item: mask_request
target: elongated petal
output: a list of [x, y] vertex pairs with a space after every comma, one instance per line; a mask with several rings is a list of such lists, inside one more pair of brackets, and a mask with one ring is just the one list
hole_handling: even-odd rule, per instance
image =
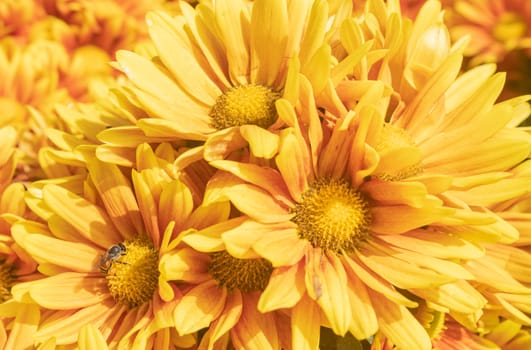
[[306, 295], [292, 310], [291, 319], [293, 349], [310, 350], [315, 350], [319, 349], [319, 339], [321, 319], [319, 309], [315, 302]]
[[270, 226], [271, 230], [272, 230], [270, 234], [264, 234], [253, 244], [252, 248], [259, 254], [271, 262], [274, 267], [281, 266], [287, 266], [295, 264], [303, 257], [308, 242], [299, 238], [296, 228], [289, 222]]
[[98, 263], [100, 256], [105, 252], [83, 243], [71, 242], [57, 239], [47, 236], [39, 234], [26, 235], [24, 242], [19, 242], [32, 256], [35, 259], [39, 261], [46, 261], [66, 268], [69, 270], [77, 272], [98, 272]]
[[292, 266], [281, 267], [274, 269], [267, 286], [260, 297], [258, 304], [258, 308], [260, 312], [266, 312], [284, 308], [291, 308], [300, 301], [303, 296], [305, 291], [304, 274], [304, 265], [302, 261], [301, 262]]
[[267, 349], [280, 349], [279, 338], [275, 320], [273, 313], [262, 313], [257, 310], [257, 304], [258, 298], [257, 293], [243, 294], [243, 310], [240, 317], [240, 321], [231, 330], [231, 340], [233, 341], [235, 348], [256, 349], [256, 350]]
[[425, 300], [429, 301], [455, 312], [467, 313], [471, 314], [480, 310], [484, 307], [487, 301], [481, 294], [468, 283], [465, 281], [458, 281], [456, 282], [443, 285], [436, 288], [420, 289], [410, 289], [411, 292]]
[[86, 307], [100, 303], [109, 297], [106, 279], [101, 275], [92, 275], [81, 273], [68, 272], [36, 281], [31, 284], [29, 291], [32, 298], [41, 306], [52, 309], [67, 310]]
[[108, 349], [107, 344], [100, 331], [91, 324], [89, 323], [82, 327], [79, 333], [78, 346], [79, 344], [79, 350], [83, 350], [98, 349], [104, 350]]
[[5, 345], [5, 349], [29, 349], [33, 347], [34, 343], [33, 336], [37, 330], [40, 319], [40, 312], [38, 306], [30, 304], [21, 304], [17, 306], [18, 310], [15, 321], [11, 330], [9, 336]]
[[96, 206], [90, 202], [56, 185], [47, 185], [43, 190], [43, 197], [46, 204], [51, 208], [61, 217], [70, 223], [86, 238], [105, 249], [123, 240], [123, 236], [116, 230], [112, 222], [104, 210]]
[[226, 301], [227, 293], [226, 288], [220, 289], [215, 281], [213, 280], [196, 286], [185, 295], [184, 295], [180, 302], [176, 307], [174, 311], [174, 315], [175, 327], [181, 335], [192, 333], [209, 326], [212, 321], [218, 318], [224, 307]]
[[432, 348], [431, 341], [426, 331], [414, 317], [406, 307], [395, 304], [377, 293], [371, 292], [370, 294], [378, 319], [381, 332], [387, 337], [399, 348], [404, 349], [409, 349], [428, 350]]
[[229, 330], [236, 326], [236, 325], [240, 320], [242, 314], [243, 306], [242, 294], [238, 290], [234, 290], [233, 292], [227, 295], [227, 299], [223, 310], [221, 313], [219, 318], [211, 324], [208, 332], [210, 336], [209, 341], [209, 346], [213, 346], [221, 337], [229, 332]]
[[368, 194], [373, 199], [384, 205], [406, 205], [417, 208], [423, 207], [427, 194], [427, 190], [422, 184], [414, 182], [409, 183], [405, 182], [395, 182], [381, 181], [375, 180], [377, 181], [370, 181], [363, 185], [360, 189]]
[[357, 276], [348, 273], [348, 295], [352, 310], [354, 310], [352, 317], [352, 322], [349, 331], [358, 339], [366, 339], [372, 335], [375, 334], [378, 329], [378, 324], [376, 314], [372, 305], [371, 299], [365, 285]]

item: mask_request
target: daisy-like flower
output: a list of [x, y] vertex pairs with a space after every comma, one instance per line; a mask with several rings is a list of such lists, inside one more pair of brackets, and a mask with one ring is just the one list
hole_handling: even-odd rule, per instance
[[471, 35], [471, 41], [465, 52], [466, 56], [471, 56], [471, 65], [487, 62], [501, 62], [508, 52], [520, 49], [527, 50], [531, 58], [531, 4], [524, 0], [498, 0], [485, 2], [481, 0], [449, 0], [445, 5], [448, 15], [449, 25], [453, 39]]
[[176, 281], [187, 290], [175, 308], [173, 317], [177, 331], [182, 335], [204, 330], [198, 349], [226, 349], [228, 345], [238, 349], [291, 349], [289, 329], [289, 319], [286, 314], [274, 312], [260, 312], [257, 306], [261, 294], [266, 287], [274, 267], [269, 261], [258, 256], [248, 256], [244, 258], [236, 258], [226, 251], [222, 239], [222, 234], [245, 222], [245, 217], [228, 220], [232, 208], [226, 199], [213, 204], [211, 210], [217, 210], [218, 222], [209, 221], [202, 224], [203, 229], [184, 232], [171, 244], [177, 247], [161, 259], [161, 271], [166, 279]]
[[[158, 266], [160, 257], [168, 250], [168, 244], [175, 230], [189, 223], [188, 216], [193, 216], [193, 195], [181, 181], [173, 179], [156, 165], [161, 162], [146, 145], [139, 149], [139, 163], [143, 168], [132, 173], [133, 186], [116, 165], [100, 162], [87, 150], [85, 154], [89, 176], [87, 181], [81, 176], [37, 182], [29, 188], [28, 205], [42, 221], [22, 221], [14, 224], [12, 231], [16, 241], [39, 263], [39, 269], [45, 276], [39, 279], [15, 285], [12, 289], [13, 298], [19, 302], [33, 303], [45, 309], [33, 337], [35, 344], [44, 343], [54, 336], [56, 344], [72, 344], [80, 340], [78, 334], [83, 325], [89, 324], [98, 329], [110, 348], [143, 348], [167, 349], [170, 345], [178, 349], [193, 347], [196, 335], [179, 336], [174, 329], [171, 314], [181, 292], [174, 286], [163, 282]], [[199, 221], [208, 219], [194, 217]]]
[[[138, 120], [135, 128], [111, 129], [101, 133], [100, 138], [106, 144], [117, 145], [129, 136], [136, 136], [138, 127], [148, 137], [175, 140], [183, 139], [187, 140], [204, 141], [214, 134], [219, 138], [217, 153], [211, 157], [222, 157], [254, 137], [264, 137], [265, 148], [273, 142], [258, 129], [274, 128], [277, 116], [274, 104], [279, 97], [293, 95], [288, 72], [289, 61], [299, 59], [299, 63], [291, 65], [293, 71], [301, 70], [310, 74], [319, 74], [317, 67], [327, 67], [331, 65], [326, 39], [350, 11], [340, 11], [332, 18], [325, 1], [298, 2], [290, 4], [280, 0], [251, 2], [239, 0], [199, 4], [195, 9], [184, 2], [180, 2], [182, 14], [173, 18], [164, 12], [150, 13], [147, 18], [150, 36], [156, 48], [156, 57], [147, 57], [127, 51], [117, 51], [117, 67], [125, 73], [133, 85], [122, 92], [127, 98], [126, 104], [135, 106], [134, 115]], [[343, 0], [341, 9], [351, 9], [351, 3]]]
[[[419, 155], [403, 132], [387, 128], [384, 120], [389, 96], [382, 84], [373, 87], [351, 112], [334, 118], [335, 122], [320, 121], [310, 85], [304, 77], [300, 76], [300, 104], [296, 112], [287, 100], [282, 99], [277, 102], [280, 117], [290, 128], [280, 132], [279, 149], [274, 165], [266, 166], [234, 160], [214, 160], [210, 164], [231, 174], [226, 180], [213, 181], [216, 195], [208, 198], [228, 198], [245, 217], [236, 219], [219, 234], [229, 254], [240, 259], [260, 256], [271, 262], [274, 268], [271, 278], [258, 303], [259, 310], [265, 312], [285, 308], [290, 309], [294, 348], [314, 347], [318, 343], [319, 325], [328, 325], [338, 336], [350, 332], [358, 339], [365, 339], [379, 331], [400, 348], [428, 349], [432, 346], [428, 334], [408, 309], [418, 306], [414, 299], [420, 298], [436, 306], [439, 311], [472, 315], [481, 311], [487, 300], [467, 281], [474, 277], [454, 259], [473, 259], [483, 255], [483, 251], [466, 232], [475, 232], [478, 241], [487, 236], [496, 240], [502, 240], [505, 226], [488, 213], [474, 212], [468, 207], [441, 195], [451, 184], [450, 176], [433, 173], [423, 174], [417, 160], [410, 162]], [[199, 232], [183, 238], [186, 242], [193, 239], [207, 247], [211, 242], [213, 231]], [[383, 136], [380, 149], [371, 146], [374, 138]], [[394, 156], [385, 161], [382, 149], [390, 151]], [[412, 299], [403, 294], [404, 289], [416, 296]], [[447, 161], [448, 169], [453, 169], [451, 161]]]

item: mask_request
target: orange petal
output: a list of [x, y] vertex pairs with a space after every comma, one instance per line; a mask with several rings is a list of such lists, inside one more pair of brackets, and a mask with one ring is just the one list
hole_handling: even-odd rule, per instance
[[364, 183], [360, 188], [361, 191], [368, 193], [369, 196], [380, 204], [387, 205], [407, 205], [416, 208], [420, 208], [424, 205], [427, 194], [427, 190], [423, 184], [416, 182], [392, 182], [375, 180]]
[[348, 273], [348, 293], [351, 309], [355, 311], [352, 316], [352, 322], [349, 328], [349, 330], [356, 339], [366, 339], [372, 335], [375, 334], [378, 329], [378, 325], [377, 318], [369, 295], [365, 284], [356, 276]]
[[37, 330], [37, 327], [40, 321], [40, 312], [37, 305], [29, 304], [18, 304], [18, 311], [8, 338], [6, 343], [4, 349], [28, 349], [33, 348], [34, 344], [33, 336]]
[[281, 132], [281, 138], [279, 150], [279, 153], [275, 159], [280, 172], [292, 197], [296, 201], [300, 201], [301, 195], [308, 187], [308, 176], [311, 168], [309, 162], [306, 146], [307, 145], [299, 143], [294, 133], [293, 129], [286, 129]]

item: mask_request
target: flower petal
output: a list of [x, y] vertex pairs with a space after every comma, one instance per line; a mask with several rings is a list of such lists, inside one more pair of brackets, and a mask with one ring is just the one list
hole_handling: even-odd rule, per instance
[[291, 314], [292, 339], [293, 349], [310, 350], [317, 349], [319, 342], [320, 328], [321, 322], [320, 311], [315, 302], [306, 295], [304, 295], [297, 305], [293, 307]]
[[238, 290], [234, 290], [233, 292], [227, 295], [227, 299], [223, 310], [218, 318], [211, 325], [208, 330], [209, 336], [209, 347], [212, 347], [222, 336], [226, 334], [239, 322], [242, 312], [243, 308], [242, 295]]
[[296, 227], [290, 222], [285, 223], [269, 225], [271, 233], [262, 235], [252, 246], [252, 247], [257, 253], [271, 262], [274, 267], [281, 266], [288, 266], [296, 264], [303, 256], [308, 242], [299, 238]]
[[266, 288], [261, 295], [258, 304], [258, 308], [260, 312], [266, 312], [284, 308], [290, 308], [300, 301], [303, 296], [305, 291], [304, 274], [304, 263], [302, 261], [297, 264], [291, 266], [281, 267], [274, 269]]
[[123, 240], [123, 236], [116, 230], [112, 222], [104, 210], [96, 206], [87, 200], [74, 194], [63, 188], [55, 185], [46, 185], [43, 190], [43, 198], [45, 203], [56, 212], [55, 213], [70, 223], [86, 238], [105, 249]]
[[373, 306], [374, 306], [378, 319], [380, 331], [394, 344], [401, 349], [409, 349], [428, 350], [432, 349], [431, 341], [425, 329], [420, 324], [406, 307], [394, 303], [376, 293], [369, 291], [371, 296]]
[[254, 349], [258, 350], [265, 349], [280, 349], [279, 337], [276, 325], [274, 313], [262, 313], [257, 310], [257, 305], [258, 297], [257, 293], [243, 294], [243, 310], [241, 314], [239, 322], [231, 329], [231, 339], [236, 349]]
[[101, 275], [91, 275], [83, 273], [66, 272], [54, 276], [38, 280], [31, 282], [29, 292], [32, 298], [40, 305], [46, 308], [57, 310], [68, 310], [82, 308], [101, 303], [110, 297], [108, 291], [106, 279]]
[[192, 333], [209, 326], [211, 322], [219, 317], [225, 305], [227, 297], [227, 290], [224, 288], [219, 288], [216, 280], [212, 280], [195, 287], [185, 294], [174, 310], [174, 316], [175, 326], [179, 334], [187, 334]]
[[85, 273], [98, 271], [98, 263], [100, 256], [105, 252], [89, 245], [81, 243], [65, 241], [39, 234], [30, 234], [25, 237], [23, 241], [18, 243], [32, 255], [32, 257], [38, 261], [45, 261], [66, 268], [71, 271]]
[[458, 281], [454, 283], [445, 284], [436, 288], [416, 289], [410, 289], [411, 292], [425, 300], [450, 310], [450, 311], [470, 314], [480, 311], [485, 305], [487, 301], [481, 294], [466, 281]]
[[84, 350], [99, 349], [104, 350], [108, 349], [107, 344], [100, 331], [92, 324], [88, 323], [80, 329], [78, 341], [79, 350]]

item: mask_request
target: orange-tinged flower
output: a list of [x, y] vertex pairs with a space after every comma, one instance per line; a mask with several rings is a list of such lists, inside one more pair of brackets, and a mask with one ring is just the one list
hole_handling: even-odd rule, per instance
[[9, 36], [18, 38], [24, 41], [25, 36], [30, 29], [32, 24], [44, 16], [44, 12], [41, 6], [35, 0], [4, 0], [0, 5], [0, 39]]
[[39, 264], [39, 270], [46, 276], [29, 282], [19, 283], [12, 288], [14, 299], [19, 302], [34, 303], [47, 310], [43, 313], [33, 338], [36, 343], [47, 341], [54, 336], [56, 344], [72, 344], [78, 340], [80, 328], [89, 323], [99, 329], [109, 348], [124, 347], [144, 348], [149, 344], [158, 343], [164, 339], [168, 340], [178, 348], [189, 348], [195, 343], [194, 335], [180, 337], [173, 328], [171, 313], [181, 293], [176, 286], [162, 281], [158, 265], [160, 257], [168, 251], [168, 243], [174, 234], [194, 220], [193, 196], [189, 189], [178, 180], [174, 180], [156, 165], [158, 161], [149, 148], [141, 147], [139, 151], [140, 164], [152, 166], [133, 171], [131, 183], [115, 165], [99, 162], [88, 149], [85, 154], [90, 181], [84, 183], [82, 176], [36, 182], [29, 187], [28, 205], [44, 222], [26, 220], [14, 224], [12, 229], [15, 239]]
[[492, 1], [472, 0], [455, 0], [447, 2], [448, 23], [451, 30], [452, 37], [456, 39], [466, 36], [471, 36], [471, 41], [465, 52], [466, 56], [471, 56], [471, 65], [487, 62], [501, 62], [507, 53], [514, 50], [525, 49], [531, 57], [531, 4], [524, 0], [496, 0]]

